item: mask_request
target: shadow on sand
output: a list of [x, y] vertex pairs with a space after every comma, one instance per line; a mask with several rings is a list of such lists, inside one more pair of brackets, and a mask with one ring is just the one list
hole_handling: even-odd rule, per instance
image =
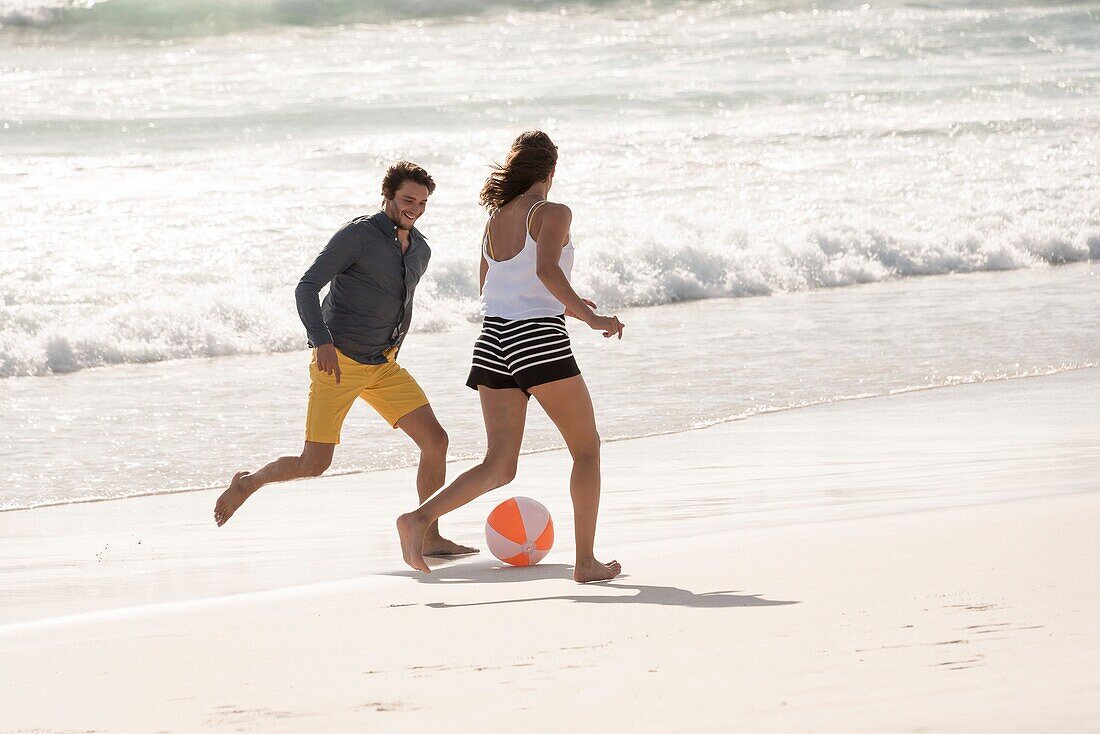
[[[435, 602], [424, 605], [431, 608], [442, 609], [559, 600], [579, 603], [616, 604], [646, 604], [703, 608], [757, 607], [792, 605], [800, 602], [762, 599], [759, 594], [745, 595], [732, 590], [697, 593], [676, 587], [643, 585], [624, 583], [625, 575], [608, 582], [589, 584], [584, 588], [596, 587], [621, 591], [636, 591], [634, 594], [617, 593], [604, 595], [588, 594], [570, 594], [457, 604]], [[480, 584], [529, 582], [547, 580], [572, 580], [572, 566], [561, 564], [542, 564], [531, 567], [515, 568], [485, 559], [477, 562], [441, 565], [434, 564], [430, 576], [412, 571], [385, 574], [413, 578], [422, 583], [443, 585], [476, 583]]]

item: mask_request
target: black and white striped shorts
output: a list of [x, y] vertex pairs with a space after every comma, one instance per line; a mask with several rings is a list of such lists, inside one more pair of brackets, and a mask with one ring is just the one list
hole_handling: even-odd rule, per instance
[[578, 375], [580, 370], [572, 354], [564, 315], [531, 319], [511, 320], [489, 316], [485, 317], [482, 331], [474, 345], [472, 363], [467, 385], [475, 390], [482, 385], [492, 389], [518, 388], [528, 394], [531, 387]]

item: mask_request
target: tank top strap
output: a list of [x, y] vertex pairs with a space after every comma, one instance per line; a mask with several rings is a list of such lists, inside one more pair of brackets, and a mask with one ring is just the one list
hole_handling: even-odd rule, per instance
[[544, 199], [536, 202], [530, 209], [526, 221], [526, 229], [527, 235], [533, 237], [531, 234], [531, 221], [533, 215], [538, 208], [548, 202]]
[[485, 231], [483, 237], [482, 246], [483, 254], [486, 254], [490, 260], [496, 260], [493, 251], [491, 239], [490, 226], [491, 218], [486, 222]]

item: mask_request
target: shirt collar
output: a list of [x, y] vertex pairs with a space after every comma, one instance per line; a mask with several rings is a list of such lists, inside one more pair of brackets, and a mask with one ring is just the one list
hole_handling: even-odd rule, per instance
[[[396, 236], [397, 226], [382, 209], [371, 218], [385, 233]], [[410, 247], [415, 242], [423, 242], [427, 240], [420, 231], [414, 226], [410, 231]]]

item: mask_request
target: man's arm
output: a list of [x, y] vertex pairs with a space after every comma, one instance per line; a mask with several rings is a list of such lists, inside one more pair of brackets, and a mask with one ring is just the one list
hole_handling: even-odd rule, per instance
[[347, 225], [335, 234], [301, 278], [295, 290], [295, 296], [298, 313], [311, 343], [316, 347], [332, 343], [332, 336], [324, 322], [318, 292], [337, 275], [352, 265], [361, 255], [361, 238], [355, 231], [355, 225]]

